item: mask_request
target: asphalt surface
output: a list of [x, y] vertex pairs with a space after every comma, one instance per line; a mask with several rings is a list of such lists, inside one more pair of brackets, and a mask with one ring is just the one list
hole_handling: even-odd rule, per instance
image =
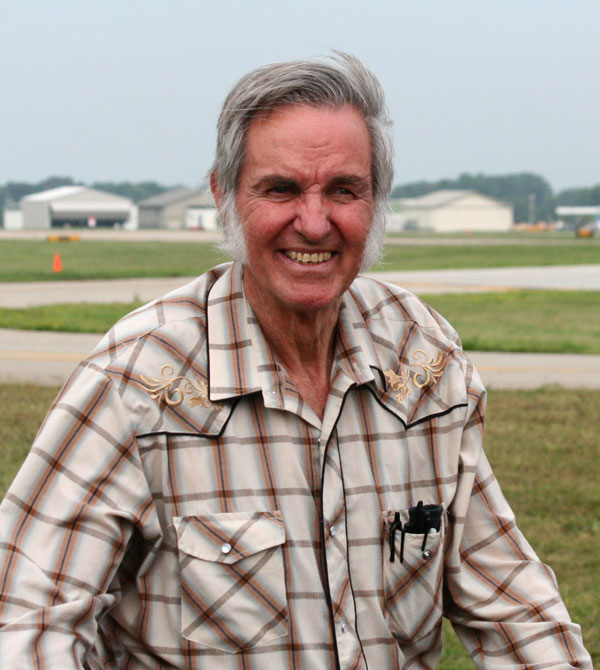
[[[483, 269], [377, 272], [369, 275], [395, 283], [417, 294], [456, 292], [501, 291], [523, 288], [532, 289], [595, 290], [600, 292], [600, 264], [594, 265], [577, 265]], [[128, 302], [136, 300], [149, 301], [193, 279], [178, 276], [178, 278], [152, 278], [130, 279], [0, 283], [0, 307], [24, 307], [65, 302]]]
[[[0, 383], [29, 383], [45, 385], [62, 385], [77, 364], [95, 347], [101, 335], [24, 331], [1, 329], [0, 334]], [[533, 389], [549, 385], [556, 385], [566, 388], [600, 388], [600, 356], [477, 352], [468, 352], [487, 387], [497, 389]]]
[[[376, 273], [383, 279], [397, 283], [418, 294], [475, 291], [499, 291], [522, 288], [600, 290], [600, 265], [575, 266], [410, 272]], [[100, 339], [100, 335], [23, 331], [0, 329], [0, 383], [19, 382], [53, 385], [62, 384], [80, 360], [88, 354]], [[468, 352], [489, 389], [529, 389], [549, 385], [557, 385], [567, 388], [600, 388], [600, 356]], [[186, 278], [169, 279], [141, 279], [101, 281], [49, 282], [18, 284], [0, 284], [0, 306], [15, 307], [66, 302], [148, 301], [186, 282]]]

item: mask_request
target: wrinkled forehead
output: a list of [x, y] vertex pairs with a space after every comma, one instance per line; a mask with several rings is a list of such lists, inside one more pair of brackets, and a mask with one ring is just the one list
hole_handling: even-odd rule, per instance
[[326, 143], [329, 134], [333, 140], [340, 124], [330, 122], [332, 118], [346, 121], [350, 118], [355, 127], [355, 133], [347, 138], [347, 145], [354, 144], [360, 135], [368, 145], [368, 152], [372, 155], [372, 139], [369, 127], [363, 113], [353, 105], [315, 104], [302, 103], [294, 104], [287, 103], [263, 109], [249, 117], [245, 126], [243, 143], [236, 183], [236, 191], [239, 184], [239, 178], [244, 169], [248, 157], [249, 137], [261, 136], [259, 142], [253, 141], [253, 149], [260, 151], [262, 147], [267, 151], [270, 142], [280, 142], [283, 135], [289, 140], [305, 138]]

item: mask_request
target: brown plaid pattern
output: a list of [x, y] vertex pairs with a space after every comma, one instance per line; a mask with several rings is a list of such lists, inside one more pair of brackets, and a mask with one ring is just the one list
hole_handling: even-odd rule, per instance
[[[482, 451], [484, 389], [451, 328], [412, 295], [389, 285], [358, 278], [342, 302], [329, 401], [322, 421], [304, 403], [269, 350], [243, 294], [240, 267], [225, 265], [126, 317], [114, 327], [66, 385], [47, 416], [24, 465], [0, 508], [0, 664], [10, 670], [87, 668], [109, 670], [175, 668], [183, 670], [297, 670], [434, 668], [440, 653], [442, 613], [449, 617], [478, 667], [592, 668], [577, 626], [570, 621], [550, 570], [541, 564], [519, 531]], [[409, 508], [421, 500], [444, 507], [441, 529], [427, 538], [427, 556], [422, 550], [423, 535], [405, 535], [404, 560], [389, 561], [389, 528], [395, 512], [406, 522]]]

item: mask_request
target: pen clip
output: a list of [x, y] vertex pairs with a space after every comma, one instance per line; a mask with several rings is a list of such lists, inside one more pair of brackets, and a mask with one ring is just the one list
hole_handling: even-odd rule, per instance
[[399, 512], [395, 512], [393, 521], [390, 526], [389, 531], [390, 562], [394, 562], [395, 558], [395, 535], [397, 530], [400, 530], [402, 534], [401, 541], [401, 548], [400, 561], [403, 562], [403, 557], [404, 533], [402, 529], [402, 523], [400, 520], [400, 516]]

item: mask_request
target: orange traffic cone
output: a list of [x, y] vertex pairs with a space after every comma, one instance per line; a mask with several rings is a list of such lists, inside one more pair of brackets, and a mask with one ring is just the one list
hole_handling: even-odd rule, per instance
[[54, 254], [53, 265], [53, 272], [56, 273], [60, 273], [62, 270], [62, 261], [60, 255], [57, 253]]

